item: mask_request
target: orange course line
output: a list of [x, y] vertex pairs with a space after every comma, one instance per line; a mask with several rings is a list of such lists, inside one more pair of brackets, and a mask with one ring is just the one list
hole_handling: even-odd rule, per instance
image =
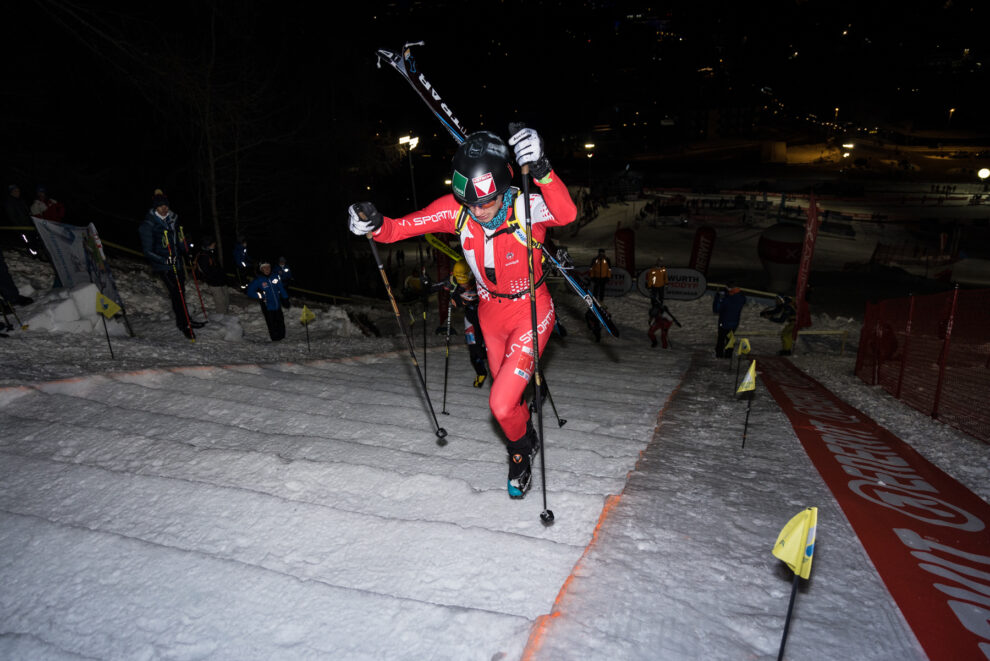
[[[602, 527], [610, 514], [621, 500], [622, 494], [612, 495], [607, 497], [592, 535], [591, 539], [560, 589], [549, 614], [538, 616], [536, 620], [520, 661], [533, 661], [541, 646], [550, 626], [554, 620], [564, 615], [561, 605], [577, 572], [583, 565], [585, 560], [597, 543]], [[651, 444], [659, 438], [660, 426], [664, 415], [674, 398], [681, 388], [685, 377], [693, 365], [693, 356], [691, 363], [681, 376], [681, 380], [668, 396], [659, 412], [653, 438]], [[640, 465], [645, 449], [640, 454], [632, 473]]]

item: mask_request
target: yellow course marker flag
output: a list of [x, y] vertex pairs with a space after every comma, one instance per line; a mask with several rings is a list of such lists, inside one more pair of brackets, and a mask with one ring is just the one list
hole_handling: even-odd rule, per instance
[[108, 319], [111, 318], [121, 311], [121, 307], [112, 300], [100, 293], [98, 293], [96, 299], [96, 311]]
[[756, 371], [756, 361], [753, 360], [742, 382], [737, 389], [737, 394], [748, 391], [751, 391], [755, 390]]
[[817, 517], [817, 507], [808, 507], [789, 521], [780, 532], [772, 552], [774, 556], [783, 561], [801, 578], [809, 579], [816, 537]]
[[301, 314], [300, 321], [304, 326], [316, 319], [315, 314], [304, 304]]

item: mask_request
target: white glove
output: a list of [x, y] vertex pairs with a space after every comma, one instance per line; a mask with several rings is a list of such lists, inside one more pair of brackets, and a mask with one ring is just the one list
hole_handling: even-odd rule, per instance
[[534, 163], [543, 156], [543, 142], [536, 131], [531, 128], [523, 128], [509, 139], [509, 145], [513, 146], [517, 163], [521, 166], [530, 163]]
[[363, 236], [373, 232], [382, 226], [384, 220], [382, 215], [371, 202], [361, 202], [352, 205], [348, 208], [349, 218], [349, 228], [352, 233], [359, 236]]
[[550, 164], [543, 151], [543, 140], [533, 128], [523, 128], [512, 136], [509, 140], [509, 145], [513, 147], [517, 163], [521, 166], [530, 165], [530, 172], [534, 178], [539, 180], [549, 175], [551, 168]]

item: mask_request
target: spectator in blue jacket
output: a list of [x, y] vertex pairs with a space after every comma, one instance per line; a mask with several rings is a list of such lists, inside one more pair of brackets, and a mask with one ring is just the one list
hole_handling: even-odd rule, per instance
[[746, 298], [739, 288], [728, 282], [723, 289], [716, 293], [713, 300], [713, 313], [718, 314], [718, 331], [715, 349], [715, 355], [719, 358], [731, 358], [732, 350], [725, 350], [729, 334], [735, 332], [738, 328], [742, 310], [746, 302]]
[[270, 261], [262, 260], [259, 264], [259, 274], [249, 285], [246, 292], [248, 297], [260, 301], [262, 309], [271, 340], [278, 341], [284, 339], [286, 332], [282, 308], [283, 304], [287, 309], [290, 305], [289, 296], [278, 275], [273, 273]]

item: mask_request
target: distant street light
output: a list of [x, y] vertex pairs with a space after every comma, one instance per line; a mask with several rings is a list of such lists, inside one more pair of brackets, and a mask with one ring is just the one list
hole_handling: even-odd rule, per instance
[[838, 120], [838, 117], [840, 108], [839, 107], [835, 107], [834, 112], [834, 120], [837, 124]]
[[594, 154], [593, 150], [596, 147], [594, 143], [589, 142], [585, 143], [584, 147], [587, 153], [588, 163], [588, 189], [590, 195], [591, 187], [591, 160]]
[[981, 168], [977, 174], [980, 179], [985, 181], [990, 175], [990, 169], [986, 168]]
[[951, 127], [951, 121], [954, 113], [956, 109], [955, 108], [951, 108], [949, 109], [948, 120], [948, 126]]
[[412, 151], [418, 145], [419, 139], [418, 137], [407, 135], [399, 138], [399, 146], [408, 145], [407, 150], [411, 183], [413, 205], [414, 209], [418, 209], [418, 205], [415, 182], [414, 175], [414, 170], [412, 158]]

